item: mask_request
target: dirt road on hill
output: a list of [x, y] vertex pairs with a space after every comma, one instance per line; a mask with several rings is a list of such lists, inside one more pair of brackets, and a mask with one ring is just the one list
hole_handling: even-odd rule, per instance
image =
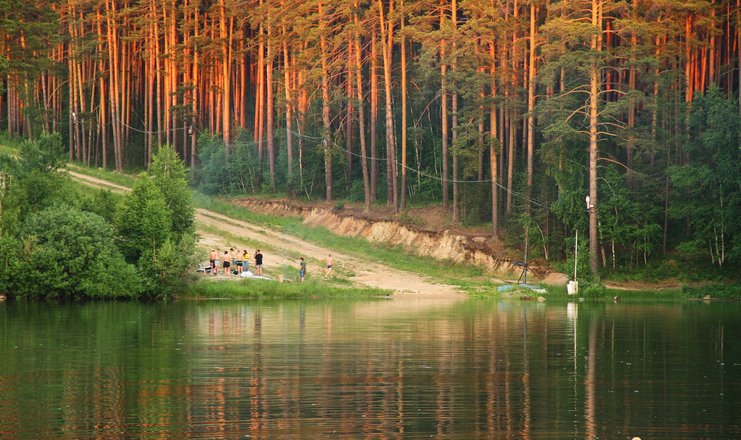
[[[331, 253], [338, 271], [350, 273], [352, 282], [364, 286], [392, 290], [398, 295], [408, 294], [418, 297], [460, 296], [461, 294], [455, 286], [436, 283], [423, 276], [413, 273], [399, 270], [384, 264], [366, 261], [336, 249], [332, 249], [304, 241], [299, 238], [262, 226], [235, 219], [204, 209], [196, 209], [196, 222], [197, 232], [200, 237], [199, 244], [205, 248], [217, 248], [221, 249], [236, 246], [240, 249], [246, 247], [251, 250], [257, 243], [264, 248], [266, 272], [269, 276], [270, 265], [274, 267], [285, 265], [298, 266], [298, 257], [303, 256], [309, 262], [309, 276], [323, 276], [324, 259]], [[130, 191], [130, 188], [107, 181], [68, 170], [69, 175], [79, 182], [92, 187], [107, 189], [120, 193]]]

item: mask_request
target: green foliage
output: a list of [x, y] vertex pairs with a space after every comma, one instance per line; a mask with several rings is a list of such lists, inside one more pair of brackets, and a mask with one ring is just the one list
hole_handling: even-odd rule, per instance
[[115, 224], [115, 215], [118, 205], [118, 198], [109, 190], [100, 190], [95, 192], [92, 197], [89, 196], [84, 198], [81, 202], [81, 210], [96, 214], [103, 218], [110, 224]]
[[0, 234], [0, 293], [5, 293], [9, 292], [16, 282], [17, 278], [24, 270], [20, 257], [22, 250], [21, 242], [16, 236]]
[[36, 74], [51, 64], [47, 49], [53, 46], [59, 38], [56, 31], [59, 18], [50, 2], [38, 0], [27, 0], [23, 1], [0, 1], [0, 34], [4, 38], [3, 51], [3, 56], [0, 56], [0, 75], [5, 76], [11, 74]]
[[1, 278], [10, 279], [8, 287], [15, 295], [30, 297], [96, 297], [100, 298], [135, 297], [139, 294], [138, 276], [133, 266], [127, 265], [115, 244], [113, 228], [99, 216], [72, 208], [59, 206], [46, 209], [30, 216], [21, 231], [22, 242], [20, 252], [14, 253], [18, 261], [11, 265], [16, 272]]
[[183, 292], [189, 281], [188, 270], [195, 265], [196, 259], [194, 254], [195, 244], [194, 236], [188, 236], [176, 244], [171, 240], [165, 241], [156, 254], [148, 250], [143, 253], [139, 261], [139, 270], [143, 279], [144, 292], [147, 296], [160, 299], [164, 299]]
[[[648, 257], [657, 247], [661, 238], [661, 226], [655, 222], [660, 213], [653, 203], [647, 198], [650, 194], [651, 187], [629, 192], [624, 179], [613, 167], [605, 167], [601, 196], [600, 212], [600, 230], [603, 246], [612, 248], [613, 243], [616, 249], [614, 256], [610, 251], [611, 265], [613, 269], [620, 265], [637, 266], [639, 258], [646, 264]], [[641, 180], [636, 185], [643, 184]]]
[[192, 198], [192, 192], [188, 185], [186, 167], [176, 151], [170, 145], [160, 147], [153, 157], [150, 174], [155, 185], [160, 189], [170, 214], [172, 232], [177, 239], [182, 236], [194, 233], [194, 208]]
[[685, 164], [673, 167], [668, 171], [675, 189], [669, 214], [676, 219], [688, 219], [691, 226], [691, 234], [677, 248], [686, 254], [706, 254], [714, 264], [723, 265], [727, 260], [736, 263], [741, 261], [741, 218], [738, 214], [741, 210], [741, 176], [738, 172], [740, 134], [740, 123], [736, 103], [724, 97], [720, 90], [714, 86], [703, 96], [699, 96], [693, 103], [690, 124], [689, 161]]
[[143, 293], [150, 297], [166, 298], [180, 292], [187, 283], [187, 273], [194, 263], [195, 236], [194, 231], [194, 209], [192, 193], [187, 184], [185, 167], [175, 151], [169, 145], [160, 148], [153, 158], [151, 170], [151, 174], [142, 173], [135, 183], [134, 187], [121, 204], [116, 215], [116, 223], [119, 234], [120, 247], [129, 262], [137, 264], [143, 281]]
[[741, 283], [737, 283], [733, 284], [713, 284], [698, 286], [683, 286], [682, 291], [685, 295], [691, 298], [702, 298], [706, 295], [710, 295], [711, 298], [724, 298], [741, 299]]
[[208, 194], [222, 194], [255, 192], [259, 189], [260, 171], [257, 166], [257, 154], [255, 145], [248, 137], [246, 132], [242, 131], [227, 151], [222, 139], [218, 136], [203, 135], [198, 139], [200, 164], [195, 171], [193, 183], [198, 190]]
[[139, 261], [145, 253], [153, 258], [157, 257], [158, 251], [171, 237], [171, 232], [172, 219], [164, 197], [160, 189], [148, 175], [141, 174], [132, 191], [120, 206], [116, 216], [116, 226], [121, 237], [119, 245], [127, 261], [134, 263]]
[[75, 197], [68, 184], [67, 177], [58, 171], [64, 167], [65, 153], [61, 138], [58, 134], [51, 135], [45, 134], [32, 141], [25, 141], [21, 144], [18, 156], [0, 155], [0, 169], [10, 177], [6, 194], [0, 194], [3, 198], [2, 202], [3, 210], [0, 220], [0, 232], [4, 231], [8, 232], [17, 231], [22, 223], [30, 214], [38, 212], [55, 204], [75, 204]]

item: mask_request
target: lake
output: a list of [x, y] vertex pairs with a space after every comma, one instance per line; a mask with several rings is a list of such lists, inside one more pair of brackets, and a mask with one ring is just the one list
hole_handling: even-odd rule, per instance
[[184, 301], [173, 303], [0, 303], [0, 437], [37, 439], [86, 438], [359, 438], [522, 439], [587, 438], [741, 438], [741, 304], [692, 302], [659, 303], [559, 302], [537, 303], [506, 300], [401, 296], [395, 300], [250, 302], [242, 301]]

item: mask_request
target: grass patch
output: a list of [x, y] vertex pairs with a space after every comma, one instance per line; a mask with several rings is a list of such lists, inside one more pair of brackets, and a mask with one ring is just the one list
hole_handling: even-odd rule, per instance
[[262, 299], [311, 299], [344, 298], [384, 298], [392, 293], [386, 290], [370, 288], [346, 288], [330, 285], [316, 281], [306, 281], [302, 283], [281, 283], [274, 281], [254, 279], [230, 280], [214, 280], [204, 277], [195, 282], [184, 296], [196, 298]]
[[198, 228], [205, 232], [219, 237], [223, 239], [223, 241], [228, 242], [234, 245], [233, 247], [241, 252], [246, 248], [247, 250], [258, 249], [266, 251], [273, 251], [274, 249], [270, 245], [254, 240], [235, 235], [216, 227], [200, 224]]
[[2, 131], [0, 134], [0, 154], [6, 154], [12, 156], [18, 155], [20, 146], [23, 139], [19, 138], [9, 138], [6, 131]]
[[137, 178], [137, 175], [128, 173], [122, 173], [100, 168], [94, 168], [72, 163], [68, 163], [67, 166], [72, 171], [92, 177], [104, 180], [123, 186], [132, 188]]
[[0, 154], [8, 155], [9, 156], [13, 157], [17, 155], [18, 154], [18, 150], [14, 148], [10, 147], [5, 144], [0, 143]]
[[689, 258], [676, 255], [665, 257], [657, 257], [645, 266], [641, 265], [631, 268], [624, 267], [615, 269], [605, 268], [602, 273], [604, 280], [622, 282], [638, 281], [643, 282], [658, 282], [669, 279], [674, 279], [686, 282], [709, 281], [716, 281], [721, 283], [725, 280], [738, 280], [738, 266], [729, 265], [719, 267], [701, 258]]
[[702, 286], [684, 286], [681, 291], [689, 298], [701, 298], [708, 294], [713, 298], [735, 299], [741, 300], [741, 283], [736, 283], [732, 284], [710, 284]]

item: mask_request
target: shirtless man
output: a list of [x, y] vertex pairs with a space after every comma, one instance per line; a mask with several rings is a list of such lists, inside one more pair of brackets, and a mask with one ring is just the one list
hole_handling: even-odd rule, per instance
[[209, 254], [209, 258], [211, 270], [210, 274], [215, 274], [217, 269], [216, 268], [216, 261], [218, 258], [218, 254], [216, 250], [214, 249], [213, 248]]
[[331, 254], [328, 254], [328, 255], [326, 259], [326, 267], [325, 278], [330, 277], [332, 272], [333, 260]]

